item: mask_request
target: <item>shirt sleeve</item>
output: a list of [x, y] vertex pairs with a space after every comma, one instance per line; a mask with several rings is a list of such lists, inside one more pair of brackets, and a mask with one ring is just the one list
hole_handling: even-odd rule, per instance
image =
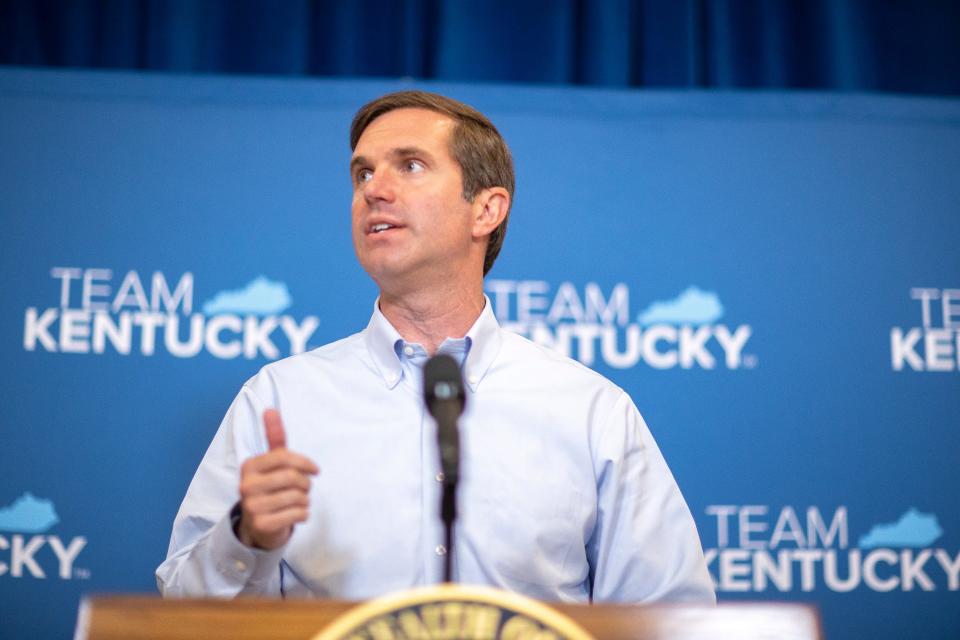
[[645, 602], [662, 601], [715, 604], [716, 598], [694, 521], [676, 483], [643, 419], [626, 393], [621, 392], [604, 424], [594, 457], [597, 480], [597, 521], [587, 546], [594, 601]]
[[239, 469], [244, 459], [267, 450], [260, 416], [266, 407], [246, 384], [227, 412], [190, 485], [174, 522], [167, 558], [156, 570], [158, 588], [164, 597], [215, 597], [230, 598], [243, 594], [270, 596], [280, 596], [280, 565], [284, 548], [268, 551], [248, 548], [235, 537], [230, 519], [230, 510], [239, 498]]

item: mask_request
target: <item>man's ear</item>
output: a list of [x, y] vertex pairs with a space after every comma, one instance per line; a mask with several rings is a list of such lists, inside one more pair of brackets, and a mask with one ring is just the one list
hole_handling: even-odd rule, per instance
[[482, 190], [474, 199], [472, 210], [473, 216], [473, 238], [478, 239], [490, 235], [506, 218], [510, 205], [510, 194], [504, 187], [492, 187]]

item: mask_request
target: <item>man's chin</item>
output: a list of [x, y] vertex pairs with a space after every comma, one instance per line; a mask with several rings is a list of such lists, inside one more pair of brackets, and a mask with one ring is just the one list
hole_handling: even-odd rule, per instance
[[415, 271], [411, 266], [404, 261], [394, 256], [373, 260], [367, 260], [361, 261], [361, 265], [366, 273], [381, 287], [387, 283], [401, 282], [410, 278]]
[[364, 269], [382, 292], [398, 295], [414, 292], [433, 285], [436, 273], [423, 265], [418, 265], [409, 261], [390, 260], [381, 262], [374, 262], [363, 265]]

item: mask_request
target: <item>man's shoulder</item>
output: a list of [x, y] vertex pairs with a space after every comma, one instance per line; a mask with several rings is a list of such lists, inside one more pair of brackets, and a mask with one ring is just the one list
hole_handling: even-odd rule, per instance
[[528, 369], [531, 375], [546, 376], [552, 382], [560, 380], [568, 384], [606, 390], [617, 393], [623, 393], [622, 389], [603, 375], [574, 359], [509, 330], [501, 328], [503, 363], [511, 368]]

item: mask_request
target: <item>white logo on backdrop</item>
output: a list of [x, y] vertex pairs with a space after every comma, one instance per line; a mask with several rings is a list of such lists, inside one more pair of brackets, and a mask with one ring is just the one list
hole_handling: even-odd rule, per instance
[[53, 296], [59, 288], [59, 305], [41, 309], [30, 306], [25, 313], [23, 344], [27, 351], [91, 354], [110, 352], [126, 355], [137, 352], [147, 357], [164, 352], [179, 358], [193, 358], [204, 351], [217, 358], [230, 359], [239, 357], [272, 359], [303, 352], [320, 321], [314, 316], [306, 316], [298, 320], [290, 315], [279, 315], [293, 303], [286, 285], [260, 276], [240, 289], [221, 292], [202, 306], [202, 313], [194, 312], [194, 276], [189, 272], [181, 274], [173, 288], [164, 273], [155, 270], [146, 280], [133, 270], [127, 272], [117, 284], [112, 270], [97, 268], [53, 267], [51, 271]]
[[910, 298], [919, 302], [921, 326], [909, 328], [893, 327], [890, 332], [892, 369], [896, 371], [907, 369], [918, 371], [947, 372], [960, 370], [960, 289], [912, 288], [910, 292]]
[[709, 505], [705, 511], [716, 523], [715, 546], [704, 550], [717, 589], [721, 592], [810, 591], [821, 587], [836, 592], [848, 592], [863, 586], [874, 591], [934, 591], [939, 589], [960, 590], [960, 553], [952, 555], [944, 548], [929, 548], [943, 533], [936, 516], [910, 508], [893, 522], [877, 524], [858, 538], [856, 546], [850, 547], [848, 511], [846, 506], [837, 507], [827, 518], [817, 506], [809, 506], [805, 512], [786, 505], [775, 515], [767, 505]]
[[606, 292], [597, 283], [588, 283], [580, 290], [571, 282], [562, 282], [554, 288], [549, 282], [538, 280], [488, 280], [485, 285], [496, 315], [504, 327], [590, 366], [599, 361], [611, 367], [625, 369], [643, 364], [656, 369], [673, 369], [755, 368], [758, 363], [757, 357], [744, 351], [753, 329], [747, 324], [732, 326], [719, 322], [725, 311], [718, 294], [691, 286], [672, 299], [652, 302], [635, 314], [632, 310], [628, 285], [619, 282]]
[[43, 579], [54, 575], [63, 580], [90, 578], [90, 570], [74, 566], [78, 555], [86, 547], [87, 539], [82, 536], [72, 537], [67, 545], [58, 535], [28, 535], [42, 534], [60, 522], [52, 501], [38, 498], [27, 492], [8, 506], [0, 508], [0, 532], [15, 532], [11, 535], [0, 534], [0, 552], [9, 553], [6, 559], [0, 554], [0, 576], [15, 578], [29, 577]]

